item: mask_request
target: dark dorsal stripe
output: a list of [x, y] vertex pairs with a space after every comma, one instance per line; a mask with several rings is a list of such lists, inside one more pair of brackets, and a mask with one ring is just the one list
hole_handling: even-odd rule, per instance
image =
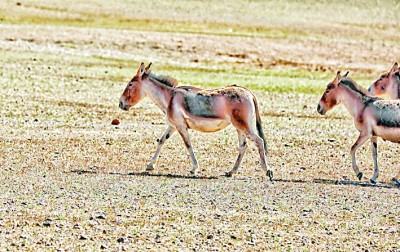
[[341, 79], [340, 84], [341, 84], [348, 87], [352, 90], [364, 96], [370, 96], [368, 90], [364, 88], [356, 83], [351, 79], [347, 77], [345, 77]]
[[160, 83], [165, 85], [169, 87], [174, 87], [178, 85], [178, 82], [173, 78], [169, 76], [162, 75], [158, 75], [151, 73], [149, 74], [151, 75], [146, 76], [159, 82]]
[[348, 77], [345, 77], [341, 79], [340, 84], [347, 87], [353, 91], [361, 95], [361, 102], [367, 105], [368, 104], [375, 102], [373, 101], [381, 100], [381, 98], [375, 97], [371, 97], [368, 91], [363, 87], [359, 85], [354, 81]]

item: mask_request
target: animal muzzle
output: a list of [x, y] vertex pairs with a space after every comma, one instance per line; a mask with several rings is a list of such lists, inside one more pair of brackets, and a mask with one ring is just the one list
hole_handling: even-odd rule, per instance
[[317, 110], [319, 114], [324, 115], [326, 112], [325, 108], [324, 108], [319, 104], [318, 103]]
[[368, 88], [368, 92], [373, 96], [375, 95], [374, 92], [374, 88], [372, 86]]
[[126, 111], [129, 110], [130, 106], [126, 105], [121, 99], [119, 103], [119, 108], [121, 108], [121, 109]]

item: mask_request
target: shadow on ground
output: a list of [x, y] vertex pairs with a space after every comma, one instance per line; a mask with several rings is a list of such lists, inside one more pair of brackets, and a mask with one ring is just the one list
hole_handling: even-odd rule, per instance
[[[331, 185], [354, 186], [366, 187], [379, 188], [400, 188], [400, 185], [392, 183], [385, 183], [385, 182], [374, 184], [369, 182], [363, 181], [341, 180], [319, 179], [307, 180], [291, 179], [293, 180], [281, 179], [273, 179], [273, 182], [286, 183], [310, 183]], [[111, 175], [132, 176], [162, 177], [167, 178], [187, 179], [210, 180], [222, 178], [231, 179], [224, 175], [216, 176], [181, 175], [177, 174], [160, 174], [145, 172], [132, 172], [126, 173], [112, 172], [107, 173]], [[97, 174], [101, 172], [90, 170], [71, 170], [70, 173], [85, 174]], [[248, 180], [252, 178], [234, 178], [232, 179], [241, 180]], [[265, 181], [269, 181], [267, 178]]]

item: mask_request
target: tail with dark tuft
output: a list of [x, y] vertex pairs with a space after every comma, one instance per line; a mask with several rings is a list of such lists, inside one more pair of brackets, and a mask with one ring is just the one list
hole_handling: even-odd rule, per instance
[[262, 127], [261, 118], [259, 112], [258, 104], [257, 100], [255, 96], [253, 96], [253, 101], [255, 106], [256, 120], [256, 126], [258, 134], [263, 140], [265, 152], [265, 156], [266, 155], [268, 154], [267, 143], [265, 139], [265, 138]]

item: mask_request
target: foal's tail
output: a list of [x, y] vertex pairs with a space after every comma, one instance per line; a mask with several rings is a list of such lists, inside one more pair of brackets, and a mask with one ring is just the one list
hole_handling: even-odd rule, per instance
[[262, 127], [261, 118], [259, 112], [258, 103], [256, 98], [253, 94], [253, 100], [255, 108], [256, 118], [256, 126], [258, 134], [263, 140], [265, 152], [265, 155], [269, 154], [268, 153], [267, 145], [263, 131]]

